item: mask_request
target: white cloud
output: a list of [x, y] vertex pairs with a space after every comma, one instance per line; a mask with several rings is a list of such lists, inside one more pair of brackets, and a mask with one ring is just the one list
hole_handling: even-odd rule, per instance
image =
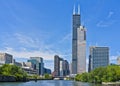
[[45, 52], [41, 51], [36, 51], [38, 50], [32, 51], [16, 51], [12, 48], [8, 47], [7, 46], [5, 50], [0, 50], [0, 52], [5, 52], [13, 55], [15, 59], [16, 58], [23, 58], [36, 57], [36, 56], [39, 57], [43, 57], [45, 61], [46, 60], [53, 60], [54, 59], [54, 55], [57, 53], [51, 53], [48, 51]]
[[117, 60], [117, 57], [119, 56], [110, 56], [110, 63], [112, 63], [116, 64]]
[[115, 21], [101, 21], [97, 23], [97, 26], [100, 27], [107, 27], [113, 24]]
[[[62, 58], [67, 59], [65, 58], [69, 57], [68, 53], [66, 53], [67, 51], [64, 52], [59, 50], [58, 48], [59, 48], [61, 47], [57, 47], [57, 49], [56, 48], [54, 44], [48, 44], [43, 40], [42, 39], [42, 38], [28, 36], [27, 34], [25, 35], [18, 33], [16, 33], [12, 35], [5, 36], [4, 39], [7, 39], [8, 36], [9, 38], [8, 40], [4, 40], [3, 44], [4, 43], [8, 43], [5, 45], [4, 44], [4, 49], [0, 48], [0, 52], [12, 54], [15, 59], [22, 59], [26, 58], [29, 59], [29, 57], [43, 57], [44, 60], [50, 60], [54, 61], [54, 55], [56, 55], [56, 54], [60, 56]], [[53, 70], [53, 66], [50, 65], [53, 65], [52, 61], [51, 63], [45, 63], [45, 66], [49, 68], [51, 68], [52, 67], [52, 71]], [[64, 41], [69, 39], [70, 35], [68, 35], [62, 40]], [[58, 52], [57, 50], [58, 49]]]
[[16, 39], [17, 39], [20, 44], [22, 44], [26, 45], [30, 47], [38, 47], [40, 42], [39, 43], [39, 39], [34, 39], [31, 37], [29, 37], [19, 33], [15, 33], [14, 35]]
[[106, 18], [102, 20], [97, 23], [97, 26], [100, 27], [107, 27], [115, 23], [115, 20], [111, 20], [112, 15], [113, 17], [114, 12], [110, 11], [106, 17], [104, 17]]
[[72, 38], [72, 33], [70, 33], [66, 35], [61, 39], [60, 43], [64, 42], [68, 40], [71, 40]]
[[107, 18], [111, 18], [114, 13], [113, 11], [110, 11], [107, 17]]
[[[0, 52], [6, 52], [11, 54], [16, 58], [27, 58], [37, 56], [45, 58], [43, 59], [46, 60], [53, 60], [55, 54], [58, 54], [59, 56], [60, 52], [59, 52], [54, 49], [51, 49], [55, 46], [54, 45], [43, 43], [45, 42], [40, 40], [42, 39], [38, 39], [36, 36], [36, 38], [32, 38], [31, 36], [24, 35], [19, 33], [15, 33], [13, 36], [12, 35], [10, 39], [9, 37], [9, 41], [7, 41], [8, 45], [7, 43], [7, 46], [3, 46], [5, 47], [4, 51], [3, 49], [0, 49]], [[17, 43], [18, 46], [16, 46], [18, 47], [14, 46], [14, 42]], [[6, 41], [4, 42], [6, 43]]]

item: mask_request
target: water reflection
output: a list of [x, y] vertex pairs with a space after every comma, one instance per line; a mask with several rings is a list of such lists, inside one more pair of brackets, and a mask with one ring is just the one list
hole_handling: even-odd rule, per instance
[[33, 81], [27, 82], [18, 82], [4, 83], [0, 83], [0, 86], [103, 86], [101, 85], [100, 85], [89, 83], [78, 82], [72, 81], [56, 80], [42, 80], [44, 81], [40, 80], [42, 81], [36, 81], [38, 82]]

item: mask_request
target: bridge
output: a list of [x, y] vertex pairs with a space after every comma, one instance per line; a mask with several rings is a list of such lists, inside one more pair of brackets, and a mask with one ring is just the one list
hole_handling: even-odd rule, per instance
[[52, 78], [55, 80], [66, 80], [68, 78], [64, 76], [57, 76]]
[[74, 81], [75, 75], [70, 75], [68, 76], [56, 76], [52, 78], [55, 80], [62, 80], [73, 79]]

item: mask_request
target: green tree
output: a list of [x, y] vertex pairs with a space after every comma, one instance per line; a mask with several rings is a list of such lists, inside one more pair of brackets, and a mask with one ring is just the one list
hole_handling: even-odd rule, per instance
[[75, 78], [76, 81], [91, 82], [95, 83], [93, 82], [97, 83], [106, 82], [112, 82], [119, 81], [120, 79], [120, 66], [115, 65], [111, 65], [106, 67], [101, 67], [97, 68], [89, 73], [87, 73], [77, 74]]

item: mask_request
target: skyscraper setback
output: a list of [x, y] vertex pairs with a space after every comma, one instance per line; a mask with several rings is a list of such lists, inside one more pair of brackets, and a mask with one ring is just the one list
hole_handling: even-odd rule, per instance
[[73, 15], [73, 27], [72, 42], [72, 74], [76, 74], [86, 72], [86, 32], [85, 27], [81, 25], [80, 16], [81, 18], [80, 12], [80, 8], [78, 5], [78, 13], [76, 13], [76, 10], [74, 6]]

